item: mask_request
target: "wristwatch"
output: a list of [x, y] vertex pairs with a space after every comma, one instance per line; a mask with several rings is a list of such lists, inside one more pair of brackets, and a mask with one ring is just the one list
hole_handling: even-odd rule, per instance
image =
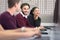
[[22, 27], [21, 30], [21, 32], [25, 32], [25, 27]]

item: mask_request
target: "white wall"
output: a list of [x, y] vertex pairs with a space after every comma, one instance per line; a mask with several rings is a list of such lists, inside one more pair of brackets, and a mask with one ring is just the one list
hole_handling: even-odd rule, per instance
[[[30, 4], [31, 8], [35, 6], [39, 7], [40, 8], [40, 12], [41, 12], [40, 16], [42, 20], [42, 23], [53, 23], [53, 18], [54, 12], [55, 0], [21, 0], [21, 3], [25, 3], [25, 2]], [[0, 0], [0, 13], [6, 10], [7, 6], [7, 0]]]
[[0, 14], [4, 11], [5, 11], [7, 7], [6, 3], [7, 5], [7, 0], [0, 0]]

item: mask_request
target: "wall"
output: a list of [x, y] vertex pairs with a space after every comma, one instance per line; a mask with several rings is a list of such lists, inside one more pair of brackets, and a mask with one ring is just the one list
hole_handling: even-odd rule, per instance
[[[21, 4], [22, 3], [26, 2], [30, 4], [31, 8], [35, 6], [38, 6], [40, 9], [40, 16], [42, 20], [42, 23], [53, 23], [53, 18], [55, 5], [55, 0], [21, 0]], [[6, 10], [7, 6], [7, 0], [0, 0], [0, 13]]]
[[7, 5], [7, 0], [0, 0], [0, 14], [4, 11], [5, 11], [7, 7], [6, 3]]

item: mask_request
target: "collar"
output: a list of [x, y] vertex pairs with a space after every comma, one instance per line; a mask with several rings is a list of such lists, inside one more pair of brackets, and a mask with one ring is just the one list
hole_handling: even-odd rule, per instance
[[27, 18], [27, 15], [24, 15], [21, 11], [20, 13], [23, 17]]

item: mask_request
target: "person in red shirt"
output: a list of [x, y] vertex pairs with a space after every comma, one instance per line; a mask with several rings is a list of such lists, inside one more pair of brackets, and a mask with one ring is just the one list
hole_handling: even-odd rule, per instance
[[21, 12], [20, 13], [16, 15], [16, 18], [18, 25], [19, 28], [24, 27], [35, 27], [31, 25], [27, 19], [27, 17], [29, 13], [30, 5], [28, 3], [25, 3], [21, 4], [21, 5], [20, 9], [21, 7]]

